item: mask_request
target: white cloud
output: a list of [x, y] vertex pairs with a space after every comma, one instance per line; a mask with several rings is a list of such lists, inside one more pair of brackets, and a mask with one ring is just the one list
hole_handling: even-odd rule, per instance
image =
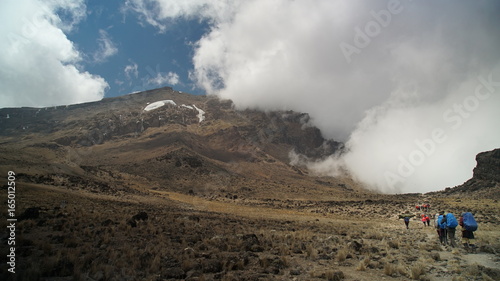
[[173, 72], [163, 73], [158, 72], [156, 76], [148, 80], [148, 84], [152, 84], [158, 86], [164, 85], [166, 84], [173, 85], [177, 85], [179, 82], [179, 76], [178, 74]]
[[[108, 85], [104, 79], [79, 69], [78, 64], [82, 59], [81, 55], [70, 40], [66, 37], [65, 32], [70, 32], [78, 22], [84, 18], [86, 9], [84, 1], [44, 1], [30, 0], [28, 1], [1, 1], [0, 6], [0, 16], [2, 20], [0, 27], [0, 36], [5, 39], [0, 41], [0, 48], [2, 52], [0, 59], [0, 107], [8, 107], [31, 106], [37, 107], [78, 103], [99, 100], [104, 96], [104, 92]], [[65, 14], [64, 21], [57, 14]]]
[[[318, 1], [296, 0], [200, 1], [136, 0], [126, 2], [143, 18], [163, 31], [171, 21], [179, 17], [200, 17], [211, 23], [211, 28], [196, 45], [191, 76], [208, 93], [231, 99], [241, 108], [250, 107], [265, 109], [291, 109], [310, 113], [312, 123], [321, 129], [325, 136], [345, 141], [350, 150], [340, 158], [331, 158], [319, 163], [308, 163], [312, 170], [335, 176], [339, 170], [346, 170], [361, 182], [385, 192], [416, 192], [440, 189], [461, 183], [470, 177], [476, 153], [494, 148], [500, 144], [498, 83], [490, 87], [496, 91], [488, 100], [481, 101], [474, 112], [450, 112], [465, 101], [475, 106], [471, 97], [478, 86], [478, 77], [492, 77], [493, 81], [499, 81], [500, 41], [498, 34], [500, 2], [494, 1], [445, 1], [429, 4], [421, 1], [399, 0]], [[413, 159], [413, 171], [397, 182], [387, 180], [387, 175], [399, 175], [398, 166], [411, 157], [420, 156], [418, 143], [430, 137], [435, 129], [442, 129], [447, 138], [422, 159]], [[463, 124], [455, 126], [459, 117]]]
[[186, 0], [182, 1], [164, 0], [126, 0], [123, 10], [126, 12], [131, 11], [138, 15], [141, 23], [151, 25], [158, 28], [159, 32], [165, 32], [169, 24], [172, 20], [180, 17], [191, 18], [201, 18], [219, 22], [222, 21], [228, 21], [234, 14], [236, 9], [242, 1], [238, 0], [229, 1], [229, 0], [222, 1], [218, 0]]
[[98, 49], [94, 54], [94, 61], [98, 63], [101, 63], [105, 61], [110, 57], [118, 53], [118, 49], [105, 30], [101, 29], [99, 31], [98, 45]]
[[124, 72], [126, 76], [129, 80], [133, 77], [138, 78], [138, 73], [139, 75], [138, 69], [138, 65], [137, 63], [133, 63], [129, 65], [128, 65], [124, 68]]

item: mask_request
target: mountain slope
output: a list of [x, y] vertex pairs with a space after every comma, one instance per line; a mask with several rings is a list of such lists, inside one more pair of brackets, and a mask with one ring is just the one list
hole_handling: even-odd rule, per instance
[[324, 191], [339, 192], [359, 188], [349, 179], [329, 179], [320, 183], [304, 171], [289, 165], [288, 153], [294, 150], [313, 159], [330, 155], [343, 147], [341, 143], [324, 139], [318, 129], [308, 124], [309, 115], [290, 111], [263, 112], [250, 110], [236, 111], [230, 101], [222, 101], [215, 98], [185, 94], [165, 88], [90, 103], [50, 108], [12, 108], [0, 109], [0, 133], [1, 151], [0, 166], [3, 170], [14, 169], [27, 181], [112, 193], [131, 192], [143, 192], [153, 189], [170, 190], [203, 195], [233, 196], [237, 194], [267, 197], [278, 197], [300, 191], [305, 196], [315, 196], [315, 190], [322, 195]]

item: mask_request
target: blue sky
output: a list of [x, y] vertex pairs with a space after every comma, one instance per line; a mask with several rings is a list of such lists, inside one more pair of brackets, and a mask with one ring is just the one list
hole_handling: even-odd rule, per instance
[[[0, 51], [0, 107], [41, 107], [81, 103], [166, 86], [188, 93], [209, 95], [232, 100], [236, 107], [269, 110], [291, 110], [310, 113], [310, 124], [318, 127], [326, 138], [344, 141], [349, 152], [318, 163], [302, 163], [318, 174], [336, 176], [346, 171], [361, 183], [384, 192], [414, 192], [434, 190], [459, 184], [471, 177], [476, 153], [498, 147], [500, 143], [500, 16], [500, 0], [453, 0], [431, 1], [391, 0], [152, 0], [99, 1], [93, 0], [3, 0], [0, 4]], [[303, 162], [303, 158], [295, 157], [294, 163]]]
[[[165, 31], [161, 31], [151, 25], [141, 24], [137, 16], [124, 10], [123, 1], [94, 1], [86, 1], [87, 11], [87, 16], [74, 31], [68, 34], [68, 38], [75, 43], [78, 49], [89, 57], [83, 64], [84, 68], [91, 73], [99, 75], [108, 81], [109, 87], [106, 92], [105, 96], [110, 97], [166, 86], [173, 87], [178, 90], [195, 94], [204, 94], [203, 90], [195, 86], [188, 76], [189, 71], [193, 69], [192, 58], [194, 51], [194, 45], [207, 30], [208, 26], [199, 19], [180, 19], [172, 22]], [[114, 50], [105, 57], [95, 58], [95, 54], [103, 53], [103, 47]]]

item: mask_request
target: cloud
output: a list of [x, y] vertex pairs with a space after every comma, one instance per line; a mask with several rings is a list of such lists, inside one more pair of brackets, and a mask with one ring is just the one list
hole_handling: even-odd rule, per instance
[[[175, 86], [181, 83], [180, 76], [176, 73], [171, 71], [167, 72], [162, 72], [160, 69], [160, 65], [158, 64], [153, 68], [149, 65], [144, 68], [144, 71], [141, 72], [141, 77], [139, 77], [139, 67], [137, 63], [131, 61], [131, 63], [124, 68], [124, 72], [127, 82], [131, 87], [133, 84], [132, 92], [144, 91], [149, 89], [161, 87], [167, 85]], [[120, 85], [125, 83], [125, 81], [115, 81], [116, 84]]]
[[[499, 62], [500, 38], [498, 34], [500, 4], [496, 1], [441, 1], [432, 5], [422, 2], [406, 0], [308, 1], [304, 0], [186, 1], [182, 4], [170, 0], [127, 1], [136, 4], [136, 12], [163, 31], [171, 21], [181, 17], [197, 17], [211, 23], [211, 28], [196, 44], [191, 75], [198, 85], [209, 93], [233, 100], [239, 108], [290, 109], [309, 113], [314, 124], [320, 128], [325, 136], [346, 142], [347, 151], [341, 155], [318, 162], [304, 162], [308, 167], [320, 174], [338, 175], [346, 172], [367, 186], [385, 192], [419, 192], [440, 189], [462, 183], [472, 175], [475, 154], [498, 146], [500, 142], [498, 85], [496, 81], [500, 81]], [[475, 96], [476, 88], [490, 78], [490, 95], [488, 99], [482, 100]], [[469, 113], [460, 107], [477, 108]], [[434, 146], [429, 144], [428, 139], [434, 141]]]
[[[0, 107], [9, 107], [30, 106], [37, 107], [88, 102], [102, 99], [104, 92], [108, 85], [104, 79], [84, 71], [79, 67], [82, 57], [71, 41], [66, 37], [65, 32], [70, 32], [78, 22], [84, 18], [86, 8], [83, 1], [32, 1], [2, 1], [0, 5], [0, 15], [2, 22], [0, 29], [0, 35], [5, 39], [0, 41], [0, 48], [2, 52], [0, 59]], [[64, 15], [63, 19], [58, 15]]]
[[97, 51], [94, 53], [93, 57], [95, 62], [99, 63], [103, 63], [104, 62], [110, 57], [118, 53], [118, 49], [109, 36], [109, 35], [105, 30], [101, 29], [99, 31], [99, 35], [100, 35], [97, 41], [99, 46]]
[[129, 78], [129, 80], [133, 77], [138, 78], [138, 73], [139, 75], [138, 69], [138, 65], [137, 63], [133, 63], [129, 65], [128, 65], [124, 68], [124, 72], [128, 80]]
[[163, 0], [127, 0], [123, 6], [123, 13], [132, 12], [138, 15], [141, 24], [149, 24], [157, 28], [161, 34], [165, 32], [171, 22], [176, 19], [181, 18], [199, 18], [209, 20], [213, 22], [229, 21], [231, 17], [235, 14], [235, 10], [239, 5], [241, 1], [237, 0], [233, 1], [207, 0], [187, 0], [183, 1]]
[[166, 84], [173, 85], [177, 85], [179, 82], [179, 76], [177, 73], [171, 72], [166, 73], [162, 74], [161, 72], [158, 72], [156, 76], [148, 80], [148, 84], [154, 84], [152, 85], [160, 86]]

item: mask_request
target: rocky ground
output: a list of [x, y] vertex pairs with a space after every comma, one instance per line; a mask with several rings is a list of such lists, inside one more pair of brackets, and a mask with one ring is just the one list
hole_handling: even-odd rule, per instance
[[[413, 212], [416, 195], [400, 196], [384, 196], [380, 199], [350, 200], [318, 202], [319, 207], [313, 207], [315, 202], [295, 200], [294, 204], [272, 200], [251, 200], [220, 198], [206, 198], [185, 194], [152, 190], [146, 193], [118, 196], [58, 187], [18, 182], [18, 210], [21, 221], [17, 223], [16, 250], [17, 254], [16, 275], [6, 274], [6, 255], [2, 256], [2, 280], [410, 280], [498, 280], [500, 276], [500, 229], [497, 216], [479, 217], [480, 226], [476, 234], [475, 251], [468, 251], [460, 246], [456, 248], [440, 245], [433, 227], [426, 227], [417, 220], [410, 221], [410, 230], [394, 214], [409, 211]], [[471, 202], [470, 206], [477, 214], [499, 214], [500, 204], [494, 200], [483, 202]], [[431, 206], [449, 209], [456, 207], [456, 200], [431, 201]], [[3, 235], [2, 245], [6, 245], [7, 236]]]

